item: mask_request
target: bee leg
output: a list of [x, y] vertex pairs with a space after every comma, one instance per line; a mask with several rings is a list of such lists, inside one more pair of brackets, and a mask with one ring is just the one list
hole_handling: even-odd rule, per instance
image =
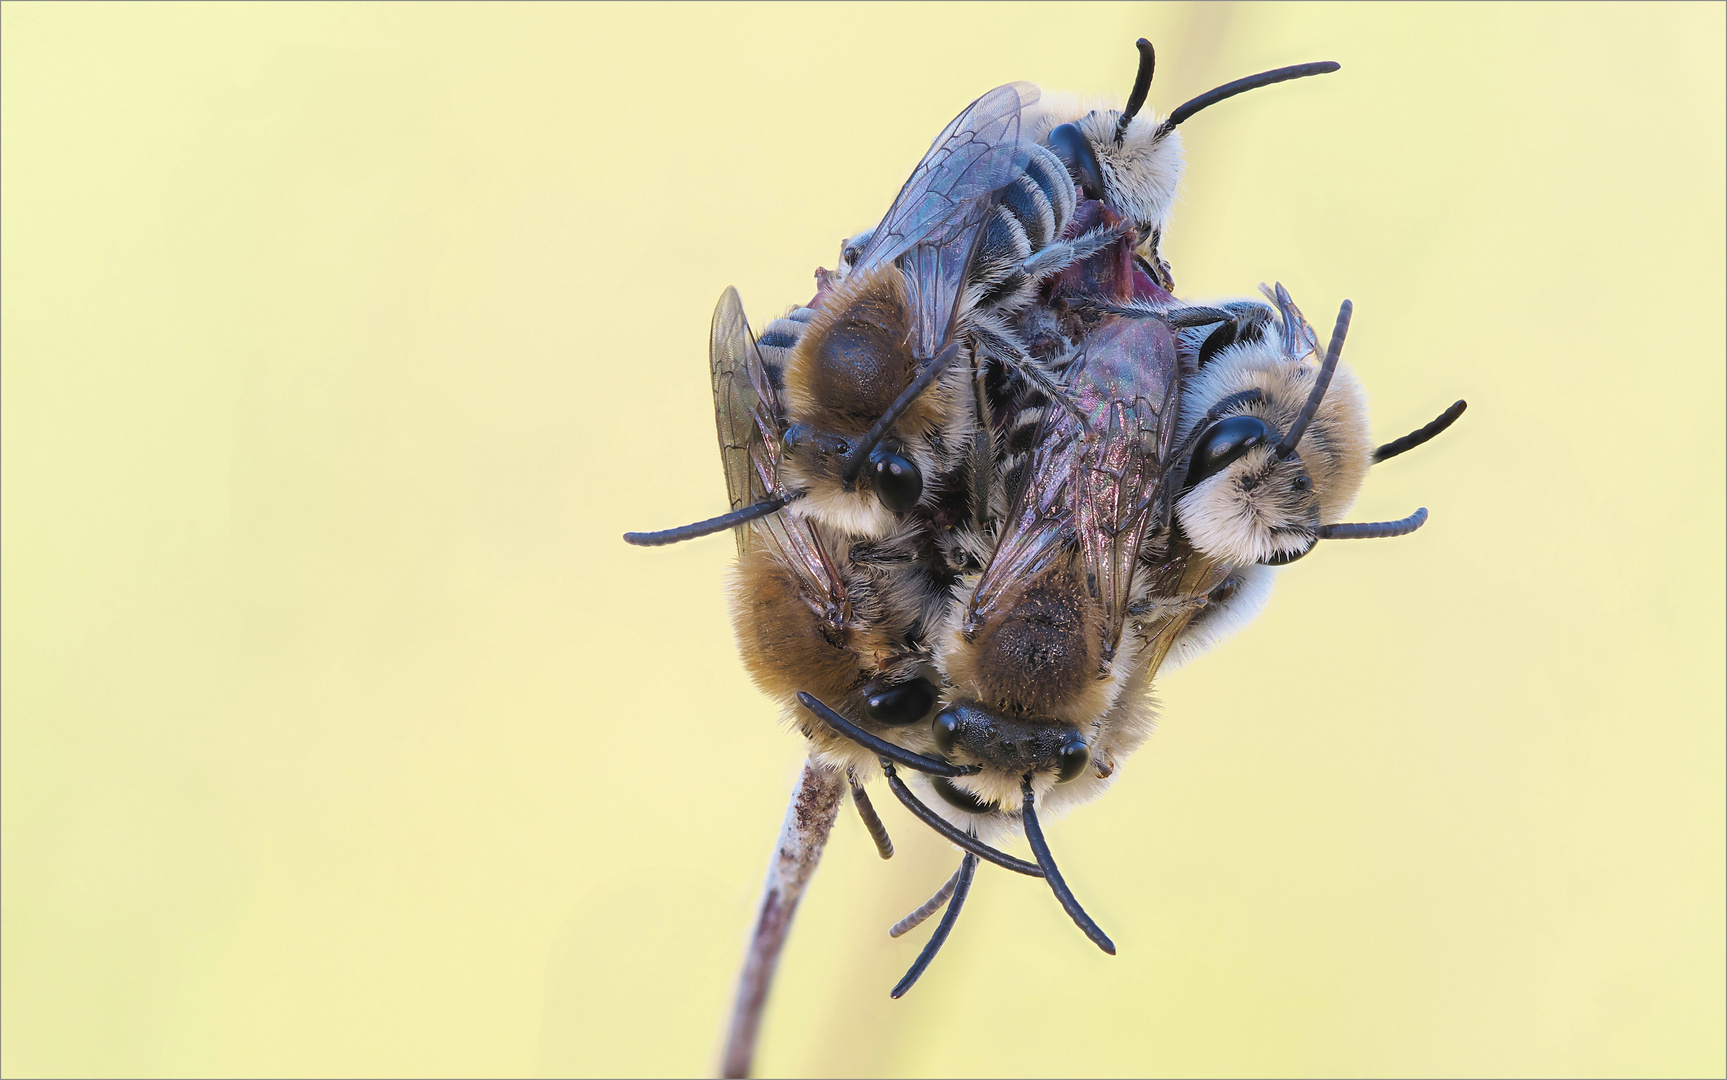
[[986, 371], [974, 354], [973, 386], [974, 390], [974, 438], [971, 484], [973, 503], [973, 524], [980, 534], [985, 530], [990, 510], [990, 482], [994, 469], [994, 450], [991, 419], [988, 406], [984, 376]]
[[[1026, 354], [1012, 342], [982, 327], [974, 327], [973, 332], [979, 345], [989, 357], [1002, 364], [1038, 389], [1041, 393], [1073, 415], [1083, 426], [1087, 426], [1086, 416], [1071, 397], [1056, 381], [1043, 364]], [[1067, 358], [1057, 359], [1058, 364]]]
[[1132, 228], [1126, 221], [1096, 228], [1070, 240], [1050, 244], [1028, 259], [1023, 268], [1028, 277], [1037, 280], [1056, 274], [1076, 263], [1084, 260], [1121, 239]]
[[1089, 939], [1110, 955], [1117, 953], [1114, 944], [1082, 908], [1061, 876], [1045, 839], [1035, 813], [1031, 778], [1028, 774], [1022, 781], [1024, 831], [1038, 864], [1061, 905]]
[[915, 928], [944, 906], [956, 887], [959, 879], [959, 870], [928, 900], [889, 929], [890, 938], [897, 938]]
[[978, 859], [974, 854], [966, 853], [955, 881], [951, 899], [936, 930], [904, 977], [894, 988], [891, 993], [892, 999], [899, 999], [915, 984], [946, 941], [967, 897], [976, 870]]
[[854, 805], [882, 860], [890, 859], [894, 853], [894, 847], [884, 824], [872, 804], [865, 790], [852, 770], [848, 769], [847, 774]]

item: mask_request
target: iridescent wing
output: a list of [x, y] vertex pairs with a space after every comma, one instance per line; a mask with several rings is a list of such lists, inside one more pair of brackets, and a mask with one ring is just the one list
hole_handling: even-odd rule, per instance
[[[762, 360], [736, 289], [727, 287], [716, 306], [710, 332], [710, 363], [719, 447], [731, 505], [733, 510], [785, 492], [780, 475], [780, 459], [786, 422], [780, 396], [766, 377]], [[845, 585], [815, 525], [807, 519], [776, 512], [735, 530], [740, 557], [754, 542], [766, 543], [778, 561], [795, 572], [806, 603], [837, 627], [847, 623], [852, 615]]]
[[1039, 99], [1037, 87], [1021, 82], [998, 87], [973, 102], [940, 133], [904, 185], [861, 253], [853, 273], [902, 259], [916, 316], [913, 354], [925, 359], [934, 355], [942, 346], [959, 299], [982, 223], [992, 208], [995, 194], [1022, 173], [1030, 154], [1022, 136], [1021, 111]]
[[997, 547], [973, 595], [967, 621], [972, 624], [987, 620], [1013, 593], [1015, 584], [1039, 573], [1068, 546], [1077, 543], [1090, 597], [1099, 606], [1103, 627], [1103, 657], [1112, 657], [1125, 621], [1140, 546], [1170, 460], [1176, 426], [1178, 371], [1173, 335], [1162, 319], [1116, 317], [1089, 335], [1068, 389], [1080, 413], [1051, 407], [1046, 412], [1021, 490], [1017, 494]]

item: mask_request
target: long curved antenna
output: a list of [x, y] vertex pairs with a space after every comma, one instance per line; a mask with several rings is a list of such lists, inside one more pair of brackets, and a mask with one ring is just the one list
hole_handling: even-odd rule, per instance
[[903, 978], [893, 989], [890, 996], [897, 1001], [916, 983], [947, 939], [968, 895], [978, 862], [977, 856], [967, 853], [955, 878], [950, 902], [936, 930]]
[[1129, 124], [1143, 106], [1148, 94], [1155, 67], [1155, 54], [1153, 46], [1147, 39], [1142, 37], [1135, 42], [1139, 53], [1139, 67], [1126, 106], [1118, 120], [1114, 140], [1117, 145], [1121, 145]]
[[660, 546], [708, 535], [726, 530], [772, 514], [787, 505], [793, 497], [775, 496], [707, 520], [657, 532], [627, 532], [622, 536], [626, 542], [638, 546]]
[[1332, 378], [1347, 334], [1352, 314], [1352, 302], [1346, 299], [1341, 305], [1330, 343], [1311, 392], [1301, 411], [1275, 451], [1278, 458], [1287, 459], [1294, 451], [1297, 444], [1314, 417]]
[[894, 847], [885, 826], [863, 787], [852, 770], [848, 768], [847, 777], [856, 810], [877, 849], [879, 857], [886, 861], [894, 855]]
[[1343, 523], [1321, 526], [1315, 531], [1319, 539], [1354, 539], [1396, 537], [1409, 534], [1420, 528], [1427, 521], [1428, 513], [1427, 508], [1420, 508], [1406, 518], [1395, 521], [1368, 523]]
[[910, 406], [923, 391], [939, 376], [959, 350], [960, 342], [956, 340], [948, 344], [913, 380], [851, 450], [842, 463], [841, 475], [844, 482], [849, 485], [855, 481], [874, 448], [888, 429]]
[[1085, 934], [1107, 954], [1115, 955], [1116, 948], [1110, 939], [1082, 908], [1059, 873], [1036, 816], [1030, 773], [1022, 781], [1024, 831], [1039, 866], [1061, 905]]
[[891, 764], [884, 760], [882, 766], [890, 788], [903, 805], [928, 826], [958, 847], [996, 865], [1032, 877], [1045, 877], [1044, 870], [1037, 865], [1011, 856], [992, 847], [956, 827], [929, 808], [899, 779]]
[[857, 726], [812, 695], [799, 691], [796, 696], [801, 705], [839, 733], [879, 756], [925, 773], [949, 777], [966, 776], [979, 771], [975, 766], [957, 766], [941, 760], [912, 752], [880, 738]]
[[1335, 62], [1326, 61], [1293, 65], [1245, 77], [1212, 89], [1186, 102], [1174, 110], [1154, 134], [1154, 139], [1162, 137], [1195, 114], [1210, 106], [1247, 91], [1294, 79], [1338, 71], [1341, 65]]
[[1458, 400], [1433, 421], [1411, 433], [1377, 448], [1372, 455], [1372, 463], [1376, 464], [1420, 446], [1440, 434], [1455, 422], [1467, 408], [1466, 400]]
[[960, 871], [956, 871], [932, 897], [891, 927], [889, 931], [890, 938], [897, 938], [914, 929], [943, 907], [957, 886]]

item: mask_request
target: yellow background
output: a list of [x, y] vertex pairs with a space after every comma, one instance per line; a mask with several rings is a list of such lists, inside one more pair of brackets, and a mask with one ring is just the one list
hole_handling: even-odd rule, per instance
[[1326, 546], [1287, 572], [1252, 630], [1159, 686], [1164, 722], [1110, 795], [1049, 829], [1072, 885], [1121, 947], [1110, 959], [1086, 943], [1039, 884], [985, 868], [947, 952], [903, 1003], [886, 996], [925, 935], [889, 942], [884, 928], [936, 886], [955, 859], [895, 806], [883, 807], [903, 854], [880, 864], [848, 809], [790, 942], [759, 1059], [768, 1074], [1723, 1073], [1723, 156], [1723, 7], [1672, 7], [108, 7], [7, 4], [3, 13], [3, 1019], [6, 1074], [698, 1074], [713, 1068], [737, 959], [801, 749], [738, 669], [721, 595], [728, 539], [639, 551], [618, 536], [723, 510], [704, 354], [713, 301], [735, 283], [759, 324], [808, 295], [841, 236], [875, 221], [933, 134], [970, 98], [1002, 81], [1125, 93], [1141, 33], [1160, 47], [1154, 108], [1268, 66], [1332, 57], [1343, 72], [1230, 101], [1186, 125], [1190, 168], [1168, 251], [1184, 296], [1238, 295], [1280, 278], [1321, 326], [1344, 295], [1357, 304], [1348, 350], [1389, 439], [1466, 396], [1471, 410], [1443, 440], [1372, 473], [1356, 516], [1434, 515], [1412, 539]]

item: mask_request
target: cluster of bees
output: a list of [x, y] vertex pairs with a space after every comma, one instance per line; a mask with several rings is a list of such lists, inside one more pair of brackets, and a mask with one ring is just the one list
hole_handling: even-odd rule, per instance
[[[719, 441], [732, 512], [682, 528], [625, 536], [647, 546], [735, 530], [739, 557], [730, 587], [734, 627], [748, 671], [810, 742], [813, 757], [847, 773], [856, 806], [885, 859], [893, 847], [863, 788], [878, 772], [910, 812], [964, 851], [960, 868], [937, 895], [893, 929], [896, 936], [941, 910], [941, 923], [893, 995], [908, 991], [940, 948], [962, 908], [980, 860], [1046, 881], [1073, 921], [1106, 953], [1115, 947], [1071, 894], [1050, 852], [1039, 819], [1098, 796], [1152, 728], [1148, 693], [1155, 673], [1200, 654], [1258, 613], [1280, 568], [1327, 539], [1401, 536], [1422, 526], [1425, 509], [1393, 523], [1340, 523], [1372, 465], [1429, 440], [1462, 413], [1461, 401], [1423, 429], [1375, 449], [1360, 388], [1340, 358], [1352, 307], [1344, 301], [1326, 350], [1281, 284], [1257, 298], [1198, 304], [1181, 301], [1160, 250], [1182, 170], [1181, 124], [1204, 108], [1249, 89], [1336, 70], [1331, 62], [1278, 69], [1221, 86], [1159, 118], [1144, 111], [1155, 55], [1141, 38], [1139, 74], [1124, 108], [1098, 107], [1015, 82], [976, 99], [938, 135], [878, 226], [843, 242], [836, 270], [818, 270], [815, 298], [753, 335], [734, 289], [719, 299], [709, 348]], [[990, 841], [1024, 834], [1036, 861], [1004, 854]]]

